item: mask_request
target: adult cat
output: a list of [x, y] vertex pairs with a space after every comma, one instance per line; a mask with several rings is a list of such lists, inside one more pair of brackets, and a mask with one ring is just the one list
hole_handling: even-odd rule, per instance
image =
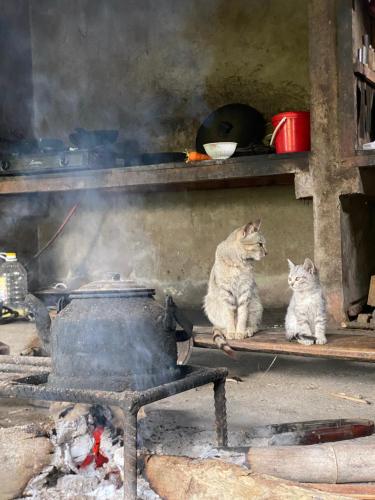
[[303, 265], [296, 265], [288, 259], [289, 268], [290, 270], [288, 280], [289, 285], [293, 292], [291, 300], [289, 304], [285, 320], [286, 338], [289, 340], [296, 339], [299, 343], [307, 345], [318, 344], [325, 344], [327, 341], [325, 334], [326, 324], [326, 309], [325, 300], [320, 283], [316, 267], [310, 259], [306, 258]]
[[247, 337], [251, 337], [259, 328], [261, 322], [263, 309], [259, 296], [253, 273], [253, 262], [260, 260], [267, 255], [264, 236], [259, 231], [261, 223], [258, 219], [255, 223], [251, 222], [235, 230], [222, 242], [218, 245], [215, 256], [215, 261], [210, 276], [207, 295], [204, 300], [204, 307], [207, 317], [213, 325], [213, 337], [218, 347], [230, 355], [234, 353], [225, 339], [232, 339], [241, 340]]

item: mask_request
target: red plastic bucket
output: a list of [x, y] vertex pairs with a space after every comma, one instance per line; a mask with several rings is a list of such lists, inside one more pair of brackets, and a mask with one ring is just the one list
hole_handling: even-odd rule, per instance
[[274, 132], [274, 140], [276, 152], [279, 154], [284, 153], [301, 152], [310, 150], [310, 113], [305, 111], [301, 111], [299, 112], [286, 112], [275, 115], [272, 119], [272, 124], [275, 129]]

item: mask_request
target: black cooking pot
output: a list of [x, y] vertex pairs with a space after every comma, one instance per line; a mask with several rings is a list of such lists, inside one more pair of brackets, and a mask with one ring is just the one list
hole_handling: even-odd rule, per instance
[[[69, 295], [70, 303], [60, 312], [52, 323], [50, 349], [52, 360], [52, 371], [47, 382], [54, 387], [84, 389], [121, 391], [127, 389], [143, 389], [171, 381], [180, 377], [180, 369], [177, 363], [176, 318], [173, 301], [169, 300], [167, 308], [163, 307], [153, 299], [155, 290], [138, 286], [133, 282], [117, 281], [104, 281], [87, 284]], [[46, 346], [47, 335], [45, 330], [39, 332]], [[40, 313], [35, 322], [40, 324]], [[185, 330], [190, 329], [184, 323]]]

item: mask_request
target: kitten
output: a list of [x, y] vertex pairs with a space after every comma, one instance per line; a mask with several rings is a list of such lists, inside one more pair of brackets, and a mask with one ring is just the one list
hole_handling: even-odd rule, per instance
[[206, 315], [213, 325], [213, 337], [216, 344], [229, 355], [233, 355], [233, 351], [225, 340], [232, 339], [241, 340], [247, 337], [251, 337], [259, 328], [261, 322], [263, 309], [259, 296], [253, 273], [253, 262], [261, 260], [266, 254], [265, 239], [259, 231], [260, 225], [260, 219], [254, 223], [250, 222], [234, 231], [222, 242], [218, 245], [215, 256], [215, 261], [210, 276], [207, 295], [204, 300], [204, 307]]
[[326, 324], [326, 309], [325, 300], [319, 280], [317, 269], [314, 264], [310, 259], [306, 258], [303, 265], [296, 265], [288, 259], [289, 266], [290, 270], [288, 280], [289, 285], [293, 292], [291, 300], [289, 304], [285, 320], [286, 336], [287, 340], [297, 339], [298, 342], [305, 345], [320, 344], [325, 344], [327, 341], [325, 334]]

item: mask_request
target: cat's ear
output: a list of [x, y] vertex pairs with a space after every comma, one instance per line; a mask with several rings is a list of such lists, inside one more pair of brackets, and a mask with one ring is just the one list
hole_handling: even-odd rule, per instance
[[259, 229], [261, 225], [261, 221], [262, 220], [258, 219], [254, 222], [250, 222], [244, 226], [243, 231], [243, 237], [247, 237], [246, 236], [256, 232], [260, 230]]
[[291, 270], [293, 270], [295, 266], [295, 265], [291, 260], [287, 259], [290, 271]]
[[257, 219], [253, 224], [254, 229], [255, 233], [257, 231], [259, 231], [261, 224], [261, 219]]
[[316, 271], [316, 269], [314, 264], [311, 259], [307, 258], [306, 258], [304, 262], [303, 267], [305, 270], [311, 274], [314, 274]]

